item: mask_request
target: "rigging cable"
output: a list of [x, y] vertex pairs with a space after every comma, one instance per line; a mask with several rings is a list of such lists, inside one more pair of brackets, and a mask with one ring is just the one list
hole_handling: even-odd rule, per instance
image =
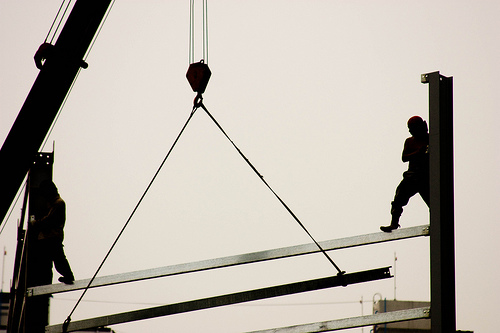
[[258, 171], [255, 167], [241, 151], [236, 145], [230, 138], [221, 126], [212, 115], [204, 105], [201, 100], [197, 105], [203, 109], [228, 140], [256, 174], [257, 174], [262, 181], [275, 196], [278, 200], [290, 214], [294, 219], [302, 228], [328, 260], [335, 268], [338, 272], [339, 277], [346, 272], [340, 269], [326, 252], [321, 246], [314, 238], [299, 219], [293, 212], [271, 187], [264, 178]]
[[[207, 83], [210, 76], [210, 72], [208, 68], [208, 11], [207, 0], [203, 0], [203, 35], [202, 39], [203, 43], [203, 56], [205, 61], [200, 61], [200, 63], [204, 63], [206, 68], [192, 77], [189, 76], [189, 69], [188, 72], [188, 79], [194, 91], [198, 92], [198, 93], [194, 101], [194, 108], [201, 107], [231, 143], [241, 156], [258, 176], [295, 220], [312, 240], [338, 272], [337, 276], [341, 276], [346, 272], [339, 270], [341, 269], [337, 266], [326, 252], [314, 238], [303, 224], [293, 212], [271, 187], [253, 165], [246, 157], [230, 138], [220, 125], [210, 113], [203, 103], [202, 93], [204, 92]], [[194, 0], [190, 0], [190, 23], [189, 58], [191, 65], [194, 60], [194, 41], [195, 37], [194, 12]], [[204, 78], [204, 74], [207, 76], [205, 81], [201, 84]]]
[[80, 303], [101, 269], [126, 228], [149, 190], [172, 151], [198, 108], [197, 106], [194, 106], [186, 122], [182, 128], [180, 132], [174, 141], [150, 182], [143, 193], [115, 240], [97, 269], [93, 276], [90, 280], [87, 286], [82, 293], [80, 297], [65, 321], [64, 320], [63, 327], [63, 332], [66, 332], [68, 326], [71, 321], [71, 316], [74, 312]]

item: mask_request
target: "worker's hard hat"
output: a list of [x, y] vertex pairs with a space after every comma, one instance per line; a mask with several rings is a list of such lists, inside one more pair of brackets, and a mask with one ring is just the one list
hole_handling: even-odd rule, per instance
[[414, 116], [410, 118], [407, 123], [409, 129], [414, 128], [422, 125], [426, 123], [425, 122], [420, 116]]
[[49, 196], [56, 195], [58, 194], [58, 190], [56, 186], [51, 180], [47, 179], [48, 180], [43, 180], [40, 184], [39, 189], [41, 194], [45, 196]]

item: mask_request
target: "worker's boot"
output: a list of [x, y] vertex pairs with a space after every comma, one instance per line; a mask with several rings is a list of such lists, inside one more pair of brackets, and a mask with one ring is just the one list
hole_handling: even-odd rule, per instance
[[388, 226], [381, 226], [380, 229], [384, 232], [393, 232], [391, 231], [397, 229], [400, 227], [399, 222], [400, 215], [399, 210], [395, 210], [393, 209], [391, 213], [392, 213], [392, 215], [391, 224]]
[[387, 226], [380, 226], [380, 229], [385, 232], [393, 232], [391, 231], [397, 229], [401, 226], [399, 224], [395, 224], [395, 225], [391, 223], [391, 225]]
[[70, 285], [74, 284], [74, 278], [70, 277], [59, 277], [58, 281], [63, 283], [66, 284]]

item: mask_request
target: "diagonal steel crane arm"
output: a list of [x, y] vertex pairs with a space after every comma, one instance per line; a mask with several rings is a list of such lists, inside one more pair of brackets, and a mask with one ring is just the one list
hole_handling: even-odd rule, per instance
[[35, 81], [0, 151], [1, 179], [0, 216], [3, 220], [38, 152], [58, 112], [76, 77], [80, 68], [84, 64], [83, 59], [94, 38], [112, 0], [77, 0], [58, 38]]

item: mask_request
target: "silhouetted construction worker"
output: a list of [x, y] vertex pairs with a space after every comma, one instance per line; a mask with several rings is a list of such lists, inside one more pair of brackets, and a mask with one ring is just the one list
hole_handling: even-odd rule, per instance
[[53, 262], [56, 269], [62, 276], [58, 280], [63, 283], [70, 284], [74, 283], [74, 276], [64, 252], [63, 248], [64, 228], [66, 217], [66, 207], [65, 202], [61, 199], [56, 186], [52, 181], [46, 180], [41, 183], [39, 188], [41, 195], [46, 202], [47, 206], [47, 213], [43, 218], [31, 221], [30, 222], [33, 227], [35, 227], [38, 234], [37, 238], [42, 252], [41, 255]]
[[392, 205], [391, 212], [392, 217], [390, 226], [381, 226], [380, 229], [385, 232], [390, 232], [399, 227], [399, 220], [403, 211], [403, 207], [408, 204], [410, 198], [418, 193], [429, 207], [429, 157], [428, 153], [429, 141], [429, 137], [427, 124], [420, 116], [413, 116], [408, 121], [408, 130], [413, 135], [405, 140], [402, 156], [403, 162], [409, 162], [408, 170], [403, 173], [403, 179], [397, 187]]

